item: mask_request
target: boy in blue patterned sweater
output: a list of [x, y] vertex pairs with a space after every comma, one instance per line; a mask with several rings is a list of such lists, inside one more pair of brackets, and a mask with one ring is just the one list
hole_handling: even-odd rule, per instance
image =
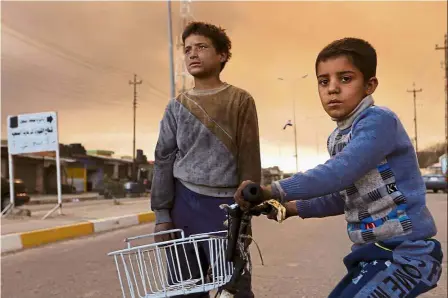
[[[286, 217], [317, 218], [345, 214], [348, 236], [353, 243], [352, 252], [343, 259], [348, 272], [328, 297], [415, 297], [436, 287], [442, 271], [442, 253], [440, 243], [432, 238], [437, 232], [433, 218], [426, 205], [426, 191], [412, 143], [398, 117], [390, 109], [375, 106], [372, 96], [378, 84], [376, 73], [377, 58], [375, 49], [366, 41], [355, 38], [346, 38], [332, 42], [319, 53], [315, 64], [318, 83], [318, 90], [324, 110], [337, 123], [337, 127], [328, 140], [328, 148], [331, 158], [325, 163], [303, 173], [298, 173], [287, 179], [277, 181], [264, 189], [266, 199], [276, 198], [286, 207]], [[251, 181], [244, 181], [236, 193], [235, 199], [242, 208], [248, 207], [241, 196], [241, 190]]]

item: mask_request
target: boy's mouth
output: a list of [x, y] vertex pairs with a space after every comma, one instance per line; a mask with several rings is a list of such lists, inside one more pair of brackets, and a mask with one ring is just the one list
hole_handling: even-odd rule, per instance
[[200, 66], [201, 63], [198, 61], [194, 61], [196, 62], [192, 62], [188, 65], [191, 67], [198, 66]]
[[342, 103], [341, 101], [334, 99], [335, 100], [330, 100], [328, 104], [329, 107], [333, 107], [341, 105]]

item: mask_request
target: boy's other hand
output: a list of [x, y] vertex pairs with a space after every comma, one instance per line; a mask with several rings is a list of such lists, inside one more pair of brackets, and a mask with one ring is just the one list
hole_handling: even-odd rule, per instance
[[[284, 204], [285, 210], [286, 208], [285, 220], [290, 217], [295, 216], [299, 215], [298, 214], [296, 206], [296, 201], [289, 201]], [[276, 210], [274, 210], [268, 214], [267, 217], [269, 219], [278, 221], [277, 220], [277, 215]]]
[[[162, 232], [165, 231], [169, 230], [174, 229], [174, 226], [172, 222], [168, 222], [166, 223], [156, 224], [154, 229], [154, 233]], [[175, 235], [172, 234], [174, 233], [165, 233], [167, 234], [157, 235], [154, 237], [156, 242], [162, 242], [171, 240], [175, 239]]]

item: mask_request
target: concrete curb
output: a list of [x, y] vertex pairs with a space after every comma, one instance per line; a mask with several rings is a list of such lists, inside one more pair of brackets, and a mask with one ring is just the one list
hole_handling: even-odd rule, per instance
[[[93, 196], [82, 197], [78, 197], [74, 196], [69, 198], [62, 198], [62, 203], [69, 203], [75, 201], [73, 200], [78, 200], [79, 202], [86, 201], [90, 201], [95, 200], [102, 199], [102, 196], [98, 195], [91, 195]], [[57, 204], [59, 200], [55, 199], [32, 199], [24, 206], [28, 205], [32, 205], [49, 204]]]
[[144, 223], [153, 222], [155, 219], [155, 214], [151, 211], [142, 213], [118, 217], [114, 217], [88, 221], [57, 227], [26, 232], [3, 235], [1, 237], [1, 253], [11, 252], [64, 240], [71, 239], [88, 235], [103, 232], [114, 230]]

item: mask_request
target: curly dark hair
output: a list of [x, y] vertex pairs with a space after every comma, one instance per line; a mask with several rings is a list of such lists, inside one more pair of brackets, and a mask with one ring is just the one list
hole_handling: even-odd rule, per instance
[[227, 60], [221, 63], [221, 72], [232, 55], [230, 51], [231, 47], [231, 42], [224, 29], [215, 25], [203, 22], [190, 22], [184, 30], [182, 36], [182, 41], [184, 44], [186, 39], [191, 35], [198, 35], [203, 36], [209, 38], [212, 42], [215, 49], [219, 55], [223, 53], [227, 55]]
[[332, 58], [343, 56], [347, 57], [354, 66], [359, 69], [363, 75], [365, 82], [371, 78], [376, 76], [377, 60], [376, 50], [367, 41], [357, 38], [344, 38], [339, 40], [334, 41], [325, 47], [318, 55], [315, 65], [316, 74], [318, 65], [318, 64]]

